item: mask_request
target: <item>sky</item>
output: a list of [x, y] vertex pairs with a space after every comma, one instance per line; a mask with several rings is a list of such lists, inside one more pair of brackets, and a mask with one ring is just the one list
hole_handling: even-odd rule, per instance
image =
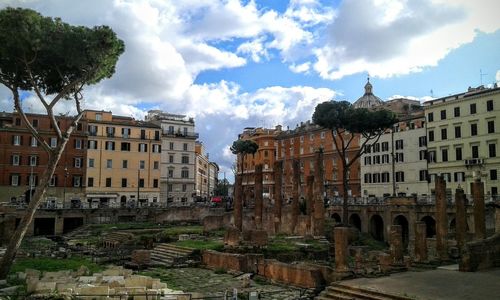
[[[46, 16], [57, 17], [70, 24], [88, 26], [109, 25], [125, 43], [126, 51], [120, 58], [114, 76], [84, 90], [84, 108], [108, 110], [116, 114], [143, 119], [148, 110], [155, 109], [194, 117], [197, 131], [212, 161], [218, 163], [221, 169], [232, 180], [231, 166], [235, 158], [228, 149], [245, 127], [273, 127], [279, 124], [293, 128], [302, 121], [309, 120], [317, 104], [333, 99], [353, 102], [362, 96], [367, 77], [373, 85], [373, 92], [383, 100], [401, 96], [424, 100], [465, 91], [469, 86], [490, 85], [500, 81], [500, 18], [496, 15], [500, 9], [500, 2], [496, 0], [347, 0], [343, 1], [305, 0], [90, 0], [83, 1], [56, 0], [0, 0], [0, 9], [8, 6], [31, 8]], [[0, 86], [0, 110], [13, 111], [12, 98], [5, 87]], [[41, 105], [27, 93], [23, 105], [27, 111], [42, 112]], [[56, 109], [59, 113], [72, 112], [73, 108], [63, 101]]]

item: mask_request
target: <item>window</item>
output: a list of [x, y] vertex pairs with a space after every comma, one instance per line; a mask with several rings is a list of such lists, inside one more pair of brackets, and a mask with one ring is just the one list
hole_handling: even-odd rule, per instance
[[436, 152], [434, 151], [429, 151], [428, 154], [428, 162], [432, 163], [436, 162]]
[[138, 146], [138, 151], [141, 152], [147, 152], [147, 144], [143, 143], [139, 143]]
[[170, 142], [169, 144], [169, 148], [170, 150], [174, 150], [174, 142]]
[[90, 177], [88, 178], [87, 187], [93, 187], [94, 185], [94, 178], [92, 177]]
[[114, 137], [115, 135], [115, 127], [106, 127], [107, 138], [108, 137]]
[[77, 168], [81, 168], [82, 164], [82, 160], [84, 159], [80, 158], [74, 158], [74, 167]]
[[105, 144], [105, 149], [110, 151], [114, 151], [115, 149], [115, 142], [111, 141], [106, 141]]
[[158, 170], [159, 168], [159, 161], [154, 161], [153, 165], [153, 169]]
[[372, 175], [373, 183], [379, 183], [380, 181], [380, 175], [379, 173], [375, 173]]
[[16, 126], [20, 126], [21, 124], [21, 119], [20, 118], [16, 118], [15, 120], [15, 124]]
[[426, 160], [427, 158], [427, 151], [425, 150], [420, 150], [419, 153], [419, 160]]
[[145, 161], [144, 160], [140, 160], [139, 163], [139, 169], [145, 169]]
[[140, 188], [144, 188], [144, 180], [145, 179], [141, 178], [139, 180], [139, 186]]
[[122, 142], [121, 145], [121, 151], [130, 151], [130, 143], [126, 142]]
[[11, 186], [18, 186], [20, 182], [19, 181], [19, 176], [18, 174], [15, 174], [11, 175], [11, 181], [10, 179]]
[[404, 153], [396, 153], [395, 157], [395, 161], [398, 162], [404, 162]]
[[89, 158], [88, 161], [88, 167], [90, 168], [94, 168], [95, 160], [93, 158]]
[[477, 145], [473, 145], [472, 147], [471, 145], [472, 158], [479, 158], [479, 146]]
[[112, 159], [107, 159], [106, 163], [106, 167], [108, 168], [112, 168]]
[[455, 172], [454, 175], [454, 181], [457, 182], [464, 182], [465, 174], [465, 172]]
[[12, 165], [14, 166], [18, 166], [20, 163], [20, 156], [18, 155], [12, 155]]
[[21, 136], [17, 135], [16, 135], [12, 137], [12, 141], [13, 145], [18, 146], [22, 144], [21, 139], [22, 141]]
[[111, 187], [111, 181], [112, 183], [111, 179], [112, 178], [106, 178], [106, 187]]
[[39, 121], [37, 119], [33, 119], [32, 122], [32, 126], [35, 128], [37, 128], [39, 124]]
[[78, 175], [74, 176], [73, 177], [73, 187], [80, 187], [81, 185], [81, 179], [82, 177]]
[[155, 137], [153, 138], [157, 141], [161, 140], [160, 139], [160, 131], [156, 130], [155, 133]]
[[428, 113], [427, 117], [427, 121], [429, 122], [433, 122], [433, 113], [431, 112], [432, 113]]
[[471, 127], [471, 136], [476, 136], [478, 134], [477, 131], [477, 124], [472, 124], [470, 125]]
[[442, 174], [444, 180], [447, 182], [451, 182], [451, 173], [441, 173], [441, 176]]
[[427, 181], [427, 177], [428, 175], [427, 170], [420, 170], [419, 173], [419, 181]]
[[97, 149], [97, 141], [93, 140], [89, 140], [88, 143], [88, 149]]
[[373, 164], [380, 164], [380, 157], [381, 156], [377, 155], [373, 157]]
[[143, 128], [142, 130], [141, 128], [140, 137], [142, 140], [146, 139], [146, 132]]
[[389, 150], [389, 146], [388, 142], [382, 142], [382, 151], [387, 151]]
[[459, 148], [455, 148], [455, 156], [457, 161], [463, 160], [462, 159], [462, 148], [458, 147]]
[[387, 163], [389, 163], [389, 154], [386, 154], [382, 155], [382, 164]]
[[491, 169], [490, 172], [490, 180], [496, 180], [498, 179], [497, 174], [497, 170], [495, 169]]
[[489, 100], [486, 102], [487, 106], [487, 111], [493, 111], [493, 100]]
[[122, 135], [122, 137], [125, 138], [129, 138], [131, 133], [131, 129], [129, 128], [123, 128], [121, 129]]
[[[365, 157], [364, 158], [364, 164], [367, 165], [371, 165], [371, 157], [369, 156]], [[335, 163], [335, 160], [334, 161]]]
[[367, 173], [368, 174], [364, 174], [364, 183], [371, 183], [371, 174]]
[[183, 144], [183, 149], [184, 151], [188, 151], [188, 144], [186, 143]]
[[158, 181], [159, 183], [158, 179], [153, 179], [153, 188], [158, 188]]
[[441, 156], [442, 154], [442, 160], [443, 162], [447, 162], [448, 160], [448, 149], [442, 149], [441, 152], [442, 150]]
[[492, 120], [493, 121], [488, 121], [487, 125], [488, 129], [488, 133], [494, 133], [495, 131], [494, 121]]
[[396, 177], [396, 182], [402, 182], [406, 181], [404, 179], [404, 173], [403, 171], [399, 171], [395, 173]]
[[172, 184], [168, 184], [167, 187], [168, 192], [172, 192], [173, 190], [173, 185]]
[[426, 136], [423, 136], [419, 137], [419, 147], [423, 147], [427, 145]]
[[371, 153], [371, 145], [366, 145], [365, 148], [365, 150], [366, 148], [365, 153]]
[[38, 146], [38, 142], [36, 138], [35, 137], [31, 137], [31, 147], [36, 147]]
[[182, 158], [182, 163], [184, 164], [188, 164], [189, 162], [189, 156], [185, 155], [183, 155]]
[[102, 119], [102, 114], [100, 113], [96, 113], [95, 118], [96, 121], [101, 121]]
[[92, 136], [96, 136], [98, 131], [98, 127], [94, 125], [89, 125], [88, 127], [89, 135]]
[[38, 182], [38, 177], [35, 173], [33, 176], [29, 175], [28, 177], [27, 175], [27, 181], [28, 185], [33, 186], [31, 187], [36, 186], [37, 186]]
[[447, 130], [446, 128], [442, 128], [441, 131], [441, 138], [442, 140], [446, 140], [447, 138]]
[[174, 126], [169, 126], [168, 129], [168, 134], [173, 134], [174, 132]]
[[374, 147], [373, 152], [375, 153], [380, 151], [380, 145], [381, 144], [378, 143], [374, 144]]
[[434, 140], [434, 131], [432, 130], [431, 129], [428, 133], [428, 138], [429, 142], [433, 142]]
[[455, 107], [454, 110], [454, 117], [459, 117], [460, 115], [460, 107]]
[[189, 128], [185, 127], [183, 129], [183, 135], [186, 136], [188, 135], [188, 129]]
[[50, 147], [54, 148], [57, 147], [57, 138], [55, 137], [51, 137], [50, 140]]
[[127, 187], [127, 178], [122, 178], [121, 181], [121, 187]]
[[311, 133], [310, 136], [310, 141], [313, 141], [314, 139], [314, 137], [315, 135]]
[[189, 178], [189, 170], [187, 168], [183, 168], [185, 169], [182, 169], [181, 174], [181, 178]]
[[182, 192], [186, 192], [187, 190], [187, 184], [183, 184], [182, 187]]
[[169, 169], [168, 172], [168, 176], [169, 178], [173, 178], [174, 174], [174, 170], [173, 169]]
[[172, 154], [170, 155], [169, 156], [169, 163], [174, 163], [174, 155]]
[[461, 136], [461, 126], [456, 126], [454, 127], [455, 133], [455, 138], [460, 138]]
[[495, 158], [496, 156], [496, 144], [492, 144], [494, 143], [488, 145], [489, 151], [489, 157], [491, 158]]
[[160, 153], [161, 151], [161, 145], [157, 144], [153, 144], [152, 152], [155, 153]]
[[122, 168], [127, 169], [128, 167], [128, 160], [122, 160]]
[[471, 104], [470, 105], [470, 114], [475, 114], [476, 112], [476, 105], [477, 104], [473, 103]]
[[323, 139], [325, 138], [325, 132], [324, 131], [320, 133], [320, 138]]
[[57, 176], [55, 175], [53, 175], [50, 180], [49, 182], [49, 186], [53, 187], [57, 185]]
[[382, 176], [382, 181], [383, 183], [388, 182], [390, 181], [389, 177], [389, 173], [387, 172], [385, 172], [381, 174]]
[[403, 149], [403, 140], [396, 140], [396, 149], [399, 150]]
[[37, 166], [38, 157], [33, 155], [29, 157], [29, 165], [32, 166]]
[[446, 110], [441, 110], [440, 112], [441, 120], [445, 120], [446, 118]]

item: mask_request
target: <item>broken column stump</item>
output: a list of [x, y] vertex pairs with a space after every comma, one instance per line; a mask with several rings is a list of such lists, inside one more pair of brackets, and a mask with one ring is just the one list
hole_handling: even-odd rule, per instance
[[424, 262], [428, 260], [427, 249], [427, 245], [426, 230], [427, 230], [425, 222], [416, 222], [415, 225], [415, 261], [418, 262]]
[[471, 183], [471, 188], [474, 205], [473, 210], [474, 208], [474, 239], [482, 239], [486, 238], [485, 210], [484, 191], [484, 183], [479, 180], [477, 180]]
[[465, 244], [466, 226], [467, 226], [466, 213], [465, 205], [466, 199], [463, 189], [456, 189], [455, 195], [456, 215], [456, 236], [457, 246], [459, 250], [460, 254], [464, 251]]
[[446, 195], [446, 182], [442, 176], [438, 176], [436, 179], [435, 186], [436, 226], [436, 249], [439, 259], [444, 260], [448, 260], [449, 256], [448, 255], [447, 239], [448, 231], [447, 204]]
[[256, 227], [258, 230], [262, 229], [263, 204], [263, 176], [262, 171], [263, 167], [262, 164], [259, 164], [255, 166], [255, 207], [254, 214]]
[[349, 233], [350, 229], [347, 227], [335, 227], [334, 230], [335, 254], [335, 270], [338, 272], [349, 272], [348, 257], [349, 253], [348, 252], [348, 245]]
[[402, 227], [399, 225], [391, 225], [390, 230], [390, 249], [391, 255], [393, 259], [393, 264], [397, 264], [399, 265], [403, 263], [403, 250], [402, 231]]

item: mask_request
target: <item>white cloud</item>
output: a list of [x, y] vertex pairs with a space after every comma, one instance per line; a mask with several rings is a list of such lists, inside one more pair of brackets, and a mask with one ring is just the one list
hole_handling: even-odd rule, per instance
[[311, 63], [310, 62], [306, 62], [298, 65], [293, 64], [289, 66], [289, 68], [292, 72], [297, 73], [309, 73], [307, 72], [311, 69], [310, 68]]

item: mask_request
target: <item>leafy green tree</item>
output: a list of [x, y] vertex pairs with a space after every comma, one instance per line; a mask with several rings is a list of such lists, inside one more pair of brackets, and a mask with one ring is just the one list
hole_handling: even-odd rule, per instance
[[236, 155], [241, 155], [240, 166], [240, 170], [243, 172], [244, 161], [247, 155], [250, 154], [254, 155], [257, 151], [259, 147], [257, 143], [251, 140], [243, 140], [239, 139], [239, 140], [234, 141], [231, 147], [230, 148], [231, 152]]
[[214, 190], [214, 194], [217, 196], [228, 196], [229, 181], [228, 180], [224, 178], [225, 179], [217, 180], [217, 182]]
[[[348, 198], [349, 176], [351, 166], [365, 153], [367, 148], [377, 142], [386, 129], [391, 127], [397, 120], [394, 114], [387, 110], [380, 110], [374, 111], [363, 108], [354, 109], [352, 104], [346, 101], [328, 101], [317, 105], [314, 113], [312, 117], [313, 122], [332, 131], [334, 145], [341, 159], [343, 170], [343, 216], [342, 220], [344, 224], [348, 224]], [[351, 146], [353, 141], [361, 135], [364, 139], [357, 150]]]
[[[15, 111], [20, 115], [24, 124], [48, 155], [48, 164], [22, 218], [20, 223], [12, 237], [0, 264], [0, 278], [6, 277], [16, 253], [41, 201], [63, 151], [72, 133], [75, 129], [83, 114], [81, 106], [84, 86], [98, 83], [103, 79], [112, 77], [119, 57], [124, 51], [124, 44], [108, 26], [98, 26], [91, 28], [70, 25], [56, 18], [45, 17], [30, 9], [8, 8], [0, 11], [0, 83], [7, 87], [12, 93]], [[57, 147], [50, 147], [36, 128], [31, 125], [23, 109], [22, 100], [20, 95], [23, 91], [35, 94], [50, 119], [53, 132], [57, 137]], [[71, 125], [64, 129], [58, 125], [53, 108], [61, 101], [72, 101], [77, 113], [72, 118]]]

